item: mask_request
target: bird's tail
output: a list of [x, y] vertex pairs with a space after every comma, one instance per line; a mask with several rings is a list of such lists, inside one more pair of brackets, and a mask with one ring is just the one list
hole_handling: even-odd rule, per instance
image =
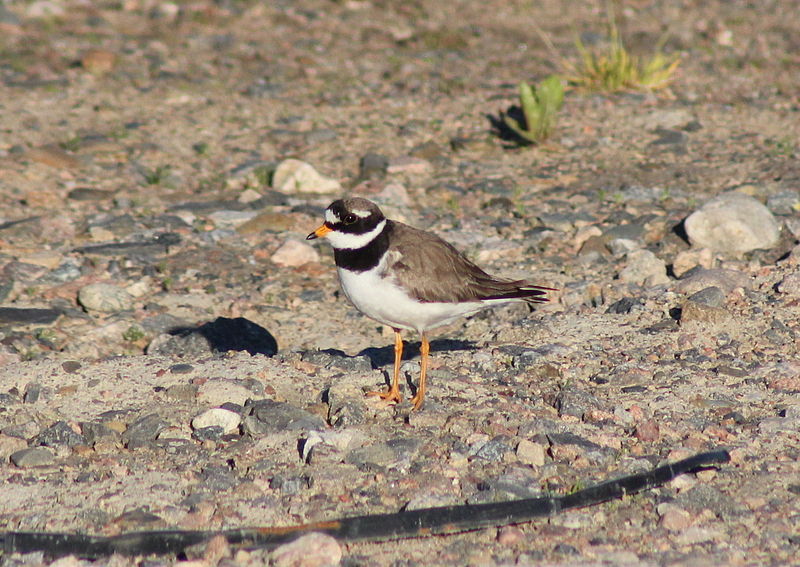
[[558, 289], [541, 286], [531, 284], [523, 280], [504, 283], [503, 289], [498, 289], [496, 293], [482, 297], [481, 299], [486, 301], [495, 300], [511, 300], [518, 299], [523, 300], [529, 303], [544, 303], [548, 302], [547, 292], [552, 291], [556, 291]]

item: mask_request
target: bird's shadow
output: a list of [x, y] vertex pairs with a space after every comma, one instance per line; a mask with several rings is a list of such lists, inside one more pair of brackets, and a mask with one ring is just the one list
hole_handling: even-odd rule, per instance
[[[359, 352], [357, 356], [366, 356], [370, 361], [373, 367], [377, 369], [394, 363], [394, 345], [388, 345], [383, 347], [369, 347]], [[474, 341], [455, 339], [437, 339], [430, 342], [430, 352], [455, 351], [459, 350], [468, 351], [474, 351], [478, 348]], [[409, 360], [420, 355], [420, 347], [421, 343], [417, 341], [412, 343], [404, 343], [404, 347], [402, 360]]]

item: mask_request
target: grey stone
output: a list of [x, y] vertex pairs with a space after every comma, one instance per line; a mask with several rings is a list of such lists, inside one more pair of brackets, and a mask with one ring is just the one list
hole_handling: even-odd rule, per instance
[[243, 433], [256, 437], [288, 431], [308, 430], [325, 428], [325, 422], [321, 417], [286, 403], [265, 399], [263, 400], [249, 401], [244, 408], [250, 413], [243, 420]]
[[768, 196], [767, 207], [772, 213], [779, 215], [793, 215], [800, 211], [800, 191], [792, 190], [786, 190]]
[[732, 191], [720, 195], [709, 201], [687, 218], [684, 224], [690, 243], [696, 248], [709, 248], [717, 252], [738, 256], [755, 249], [770, 249], [779, 242], [779, 226], [772, 213], [756, 199], [740, 192]]
[[36, 447], [20, 450], [10, 455], [10, 459], [13, 464], [20, 468], [26, 468], [51, 465], [54, 461], [54, 455], [49, 449], [42, 447]]
[[692, 294], [688, 298], [688, 300], [711, 307], [721, 307], [725, 301], [725, 293], [718, 287], [714, 286], [710, 286]]
[[514, 452], [514, 442], [513, 438], [507, 435], [498, 435], [491, 439], [480, 447], [475, 453], [476, 457], [493, 462], [502, 462], [505, 454]]
[[557, 394], [554, 406], [558, 411], [560, 416], [570, 416], [582, 418], [587, 411], [591, 409], [597, 409], [602, 407], [600, 400], [588, 392], [573, 387], [563, 389]]
[[408, 462], [416, 453], [420, 445], [420, 440], [411, 438], [399, 438], [354, 449], [346, 455], [345, 462], [356, 466], [360, 469], [391, 468], [403, 462]]
[[709, 287], [717, 287], [726, 295], [737, 288], [751, 289], [752, 284], [752, 280], [747, 274], [735, 270], [721, 269], [708, 269], [697, 267], [691, 270], [684, 275], [675, 287], [678, 292], [686, 294], [693, 294]]
[[149, 445], [155, 440], [159, 433], [169, 425], [166, 421], [156, 414], [149, 414], [138, 419], [132, 423], [122, 435], [123, 442], [127, 448], [131, 449], [143, 447]]

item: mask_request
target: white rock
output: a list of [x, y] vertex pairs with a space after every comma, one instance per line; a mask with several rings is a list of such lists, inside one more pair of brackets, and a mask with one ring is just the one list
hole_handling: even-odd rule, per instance
[[340, 564], [342, 557], [341, 546], [332, 536], [317, 532], [313, 532], [302, 536], [296, 540], [278, 547], [272, 552], [272, 563], [277, 567], [313, 567], [334, 566]]
[[621, 281], [647, 285], [652, 286], [667, 283], [669, 279], [666, 273], [666, 263], [648, 250], [644, 249], [631, 251], [627, 256], [626, 261], [626, 266], [619, 272], [619, 278]]
[[95, 283], [89, 284], [80, 289], [78, 293], [78, 300], [80, 304], [88, 310], [111, 313], [133, 308], [133, 299], [131, 295], [122, 288], [111, 284], [101, 283]]
[[240, 416], [235, 412], [222, 408], [214, 408], [205, 411], [198, 415], [192, 420], [191, 424], [194, 429], [199, 429], [214, 426], [222, 427], [224, 434], [231, 433], [238, 430], [241, 420]]
[[293, 240], [286, 240], [274, 253], [269, 259], [278, 266], [287, 267], [298, 267], [310, 262], [314, 262], [319, 261], [319, 254], [314, 247], [304, 242]]
[[770, 211], [756, 199], [742, 193], [733, 191], [722, 194], [709, 201], [685, 220], [685, 229], [692, 246], [699, 248], [706, 247], [719, 252], [736, 256], [755, 249], [769, 249], [776, 245], [779, 239], [779, 225]]
[[288, 159], [280, 163], [275, 170], [272, 181], [273, 188], [281, 192], [290, 194], [299, 193], [336, 193], [341, 192], [341, 185], [337, 180], [323, 176], [309, 164], [300, 160]]

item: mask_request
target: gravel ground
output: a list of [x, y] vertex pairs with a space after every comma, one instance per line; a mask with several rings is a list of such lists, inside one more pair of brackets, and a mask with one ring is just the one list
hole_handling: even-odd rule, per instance
[[[621, 2], [618, 23], [633, 53], [646, 54], [663, 37], [665, 50], [682, 57], [676, 81], [665, 91], [606, 94], [569, 90], [554, 137], [539, 147], [520, 147], [497, 136], [490, 119], [516, 103], [516, 83], [559, 72], [559, 58], [576, 59], [576, 33], [590, 46], [606, 41], [601, 2], [433, 2], [299, 0], [295, 2], [36, 1], [0, 4], [0, 529], [112, 533], [159, 528], [206, 529], [252, 525], [284, 526], [354, 515], [561, 493], [713, 448], [728, 448], [733, 462], [630, 498], [520, 526], [399, 542], [343, 544], [312, 537], [298, 549], [244, 552], [213, 544], [189, 559], [199, 565], [783, 565], [796, 563], [800, 545], [800, 159], [800, 23], [794, 2]], [[558, 288], [550, 304], [535, 309], [513, 304], [442, 328], [432, 343], [430, 386], [422, 411], [385, 405], [362, 394], [386, 382], [392, 359], [392, 333], [357, 313], [340, 293], [329, 246], [304, 242], [331, 200], [345, 194], [365, 195], [393, 217], [442, 235], [491, 272]], [[52, 559], [37, 553], [1, 556], [4, 566], [51, 564]], [[403, 375], [417, 380], [418, 337], [410, 336]], [[113, 557], [98, 564], [159, 566], [176, 560]], [[300, 164], [313, 179], [283, 181]]]

